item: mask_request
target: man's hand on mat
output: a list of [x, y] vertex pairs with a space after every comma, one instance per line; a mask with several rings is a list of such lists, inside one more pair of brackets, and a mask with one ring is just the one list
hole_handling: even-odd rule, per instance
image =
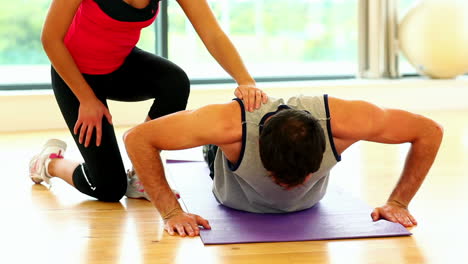
[[236, 97], [243, 100], [245, 104], [246, 110], [251, 112], [255, 109], [261, 108], [260, 107], [262, 102], [266, 104], [268, 97], [265, 92], [264, 92], [256, 87], [255, 84], [242, 84], [237, 87], [234, 93]]
[[200, 230], [199, 225], [206, 229], [211, 229], [209, 222], [205, 219], [197, 215], [188, 213], [182, 211], [178, 213], [165, 220], [165, 230], [172, 236], [176, 234], [176, 231], [180, 236], [184, 237], [187, 235], [191, 237], [199, 235]]
[[96, 97], [96, 99], [85, 101], [87, 102], [80, 103], [78, 118], [75, 124], [74, 129], [74, 134], [77, 135], [79, 131], [79, 143], [84, 145], [87, 148], [89, 144], [93, 134], [93, 130], [96, 129], [96, 146], [100, 146], [101, 141], [102, 129], [102, 120], [104, 115], [110, 124], [112, 124], [112, 117], [107, 107], [100, 101]]
[[374, 222], [380, 219], [384, 219], [388, 220], [392, 222], [399, 223], [406, 227], [411, 227], [417, 225], [417, 222], [413, 216], [411, 215], [406, 207], [398, 203], [389, 201], [384, 206], [375, 208], [371, 215]]

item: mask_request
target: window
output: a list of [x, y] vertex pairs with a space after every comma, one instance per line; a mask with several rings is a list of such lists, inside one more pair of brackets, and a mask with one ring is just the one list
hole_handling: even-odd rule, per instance
[[[30, 83], [39, 82], [45, 82], [47, 78], [41, 76], [51, 76], [44, 67], [37, 67], [37, 65], [44, 65], [48, 63], [48, 59], [43, 52], [40, 40], [40, 35], [44, 17], [50, 1], [46, 0], [22, 0], [20, 1], [8, 1], [2, 2], [2, 8], [0, 8], [0, 84]], [[34, 72], [34, 77], [30, 74]]]
[[[340, 76], [354, 76], [357, 71], [357, 25], [358, 21], [357, 14], [358, 1], [346, 0], [291, 0], [287, 2], [276, 0], [208, 0], [221, 26], [235, 44], [251, 73], [255, 78], [284, 77], [291, 78], [309, 76], [336, 78]], [[40, 41], [40, 33], [50, 0], [20, 0], [4, 2], [0, 11], [0, 88], [42, 84], [46, 89], [50, 81], [50, 63], [42, 48]], [[207, 51], [175, 0], [164, 0], [168, 5], [168, 58], [185, 69], [191, 79], [230, 79]], [[156, 39], [155, 25], [143, 30], [138, 47], [154, 53], [156, 44], [167, 41], [163, 39]], [[401, 56], [400, 72], [405, 73], [415, 73], [413, 67]], [[409, 6], [414, 4], [414, 0], [397, 0], [399, 4], [400, 17]]]
[[[4, 1], [0, 10], [0, 88], [8, 86], [35, 84], [50, 84], [50, 63], [42, 47], [40, 37], [42, 28], [51, 0], [20, 0], [18, 1]], [[146, 50], [154, 52], [154, 25], [143, 30], [140, 41], [138, 45]]]
[[[252, 75], [256, 77], [289, 76], [319, 76], [354, 75], [357, 67], [357, 6], [356, 1], [343, 0], [291, 0], [287, 2], [276, 0], [210, 0], [209, 2], [222, 28], [229, 36], [238, 50]], [[175, 1], [169, 1], [168, 15], [169, 19], [168, 57], [186, 70], [190, 78], [226, 78], [230, 77], [217, 64], [206, 50], [180, 8]]]
[[[399, 70], [401, 75], [412, 75], [416, 74], [416, 70], [415, 69], [409, 62], [404, 55], [400, 51], [399, 62]], [[401, 21], [409, 9], [417, 3], [419, 1], [409, 0], [399, 0], [399, 6], [398, 11], [399, 21]]]

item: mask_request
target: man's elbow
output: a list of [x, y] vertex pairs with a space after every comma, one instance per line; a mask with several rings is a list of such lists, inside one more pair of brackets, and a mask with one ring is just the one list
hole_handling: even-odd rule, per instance
[[438, 123], [434, 122], [435, 124], [435, 131], [436, 137], [440, 140], [438, 141], [442, 141], [442, 140], [444, 133], [444, 129], [442, 125]]
[[136, 149], [145, 145], [145, 138], [142, 134], [140, 130], [137, 126], [125, 132], [123, 136], [123, 141], [127, 150], [129, 153]]
[[444, 131], [443, 126], [440, 124], [432, 120], [431, 119], [429, 125], [427, 129], [427, 133], [430, 139], [430, 141], [434, 143], [435, 144], [440, 145], [441, 142], [443, 137]]
[[[127, 146], [128, 142], [127, 142], [129, 139], [129, 134], [134, 133], [132, 130], [135, 128], [131, 128], [133, 129], [130, 129], [124, 132], [123, 136], [122, 137], [123, 140], [125, 145]], [[133, 136], [134, 135], [130, 136], [133, 137]]]

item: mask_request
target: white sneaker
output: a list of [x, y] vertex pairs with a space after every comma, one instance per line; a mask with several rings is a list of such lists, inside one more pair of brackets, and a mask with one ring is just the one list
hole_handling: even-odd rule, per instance
[[[134, 169], [127, 171], [128, 182], [127, 186], [127, 190], [125, 195], [130, 198], [142, 198], [147, 200], [150, 201], [149, 197], [145, 191], [142, 184], [137, 175]], [[172, 190], [177, 199], [181, 198], [179, 192], [173, 189]]]
[[48, 166], [51, 159], [58, 158], [62, 158], [67, 146], [65, 142], [57, 139], [50, 139], [45, 143], [41, 152], [33, 157], [30, 161], [29, 166], [29, 171], [31, 180], [37, 184], [38, 184], [44, 181], [48, 184], [50, 184], [50, 180], [51, 176], [48, 172]]

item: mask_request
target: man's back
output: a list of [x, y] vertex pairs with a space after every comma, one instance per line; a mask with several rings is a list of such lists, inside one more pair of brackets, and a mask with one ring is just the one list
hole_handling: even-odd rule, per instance
[[[278, 213], [302, 210], [313, 206], [324, 196], [328, 182], [329, 170], [341, 159], [335, 149], [331, 130], [328, 106], [328, 98], [326, 95], [313, 97], [301, 96], [291, 98], [286, 102], [282, 99], [271, 99], [259, 109], [253, 112], [244, 111], [242, 101], [238, 100], [241, 108], [242, 126], [243, 135], [238, 161], [229, 161], [229, 156], [237, 156], [230, 153], [226, 156], [220, 149], [217, 155], [215, 163], [215, 174], [213, 191], [219, 202], [227, 206], [241, 210], [264, 213]], [[296, 188], [286, 190], [273, 180], [263, 166], [260, 158], [258, 145], [260, 129], [269, 117], [284, 109], [288, 108], [304, 110], [314, 117], [318, 119], [325, 135], [326, 147], [321, 166], [317, 172], [313, 173], [311, 178]]]
[[[332, 128], [333, 140], [338, 156], [354, 143], [363, 140], [387, 144], [411, 143], [411, 147], [408, 153], [399, 179], [385, 204], [375, 208], [371, 215], [374, 222], [382, 218], [408, 226], [414, 226], [417, 222], [408, 210], [408, 205], [421, 185], [436, 157], [443, 135], [443, 128], [431, 119], [403, 110], [381, 108], [369, 102], [334, 98], [330, 97], [328, 101], [331, 120], [327, 120], [325, 102], [321, 105], [325, 112], [323, 129], [330, 138], [328, 127]], [[183, 111], [144, 123], [134, 128], [126, 134], [124, 141], [130, 158], [153, 204], [163, 215], [168, 230], [190, 230], [200, 225], [209, 228], [207, 221], [200, 216], [183, 212], [166, 180], [163, 165], [159, 154], [160, 150], [168, 150], [183, 149], [210, 144], [225, 146], [238, 145], [243, 135], [239, 105], [234, 102], [224, 104], [208, 105], [192, 111]], [[277, 181], [276, 175], [282, 175], [272, 168], [270, 175], [276, 180], [271, 182], [280, 185], [285, 182]], [[283, 113], [279, 113], [266, 124], [265, 132]], [[283, 161], [279, 159], [274, 162], [282, 166]], [[287, 145], [283, 145], [280, 149], [292, 149]], [[302, 177], [302, 182], [309, 177], [310, 173]], [[293, 158], [293, 165], [301, 157]], [[302, 157], [308, 157], [306, 148]], [[302, 141], [312, 138], [308, 136], [301, 139]], [[295, 169], [292, 164], [284, 167]], [[270, 162], [270, 158], [262, 161]], [[262, 158], [264, 152], [262, 143]], [[234, 160], [241, 160], [233, 156]], [[188, 174], [186, 179], [191, 180]], [[288, 104], [294, 104], [292, 100]], [[284, 114], [291, 110], [285, 110]], [[258, 127], [250, 130], [258, 130]]]

